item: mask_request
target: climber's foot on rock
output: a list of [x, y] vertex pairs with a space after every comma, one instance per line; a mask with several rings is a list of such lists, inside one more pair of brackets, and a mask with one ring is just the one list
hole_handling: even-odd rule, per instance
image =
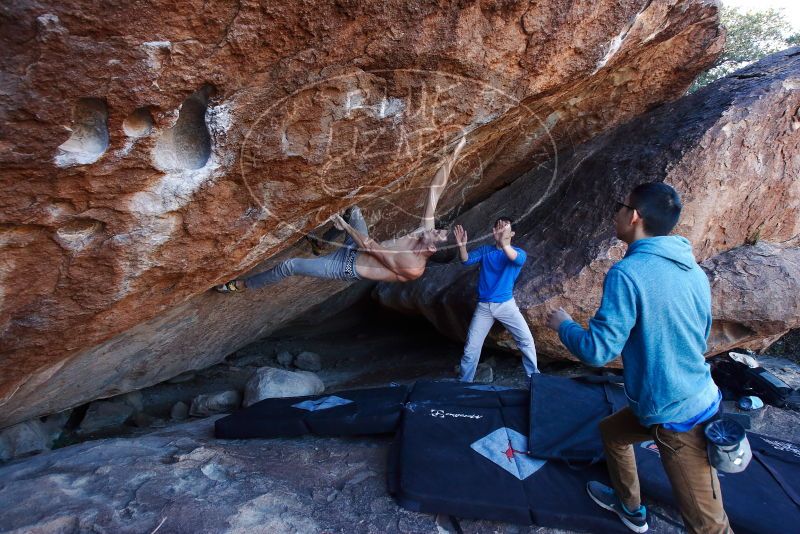
[[231, 281], [218, 285], [214, 287], [215, 291], [222, 293], [242, 292], [245, 288], [245, 284], [243, 280], [231, 280]]

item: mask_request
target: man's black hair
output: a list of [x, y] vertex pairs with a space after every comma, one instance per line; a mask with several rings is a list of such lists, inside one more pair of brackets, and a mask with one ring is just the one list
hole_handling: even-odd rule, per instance
[[664, 183], [657, 182], [655, 183], [647, 183], [639, 185], [632, 190], [630, 196], [631, 206], [638, 211], [643, 220], [645, 232], [651, 236], [664, 236], [669, 234], [678, 222], [682, 207], [681, 200], [675, 189]]
[[513, 226], [513, 220], [509, 217], [504, 215], [500, 215], [496, 220], [493, 226], [497, 226], [497, 223], [501, 221], [506, 222], [511, 226]]

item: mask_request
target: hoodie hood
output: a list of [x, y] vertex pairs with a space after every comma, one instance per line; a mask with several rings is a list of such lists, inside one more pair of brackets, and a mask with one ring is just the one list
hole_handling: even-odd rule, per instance
[[659, 256], [671, 261], [678, 265], [683, 270], [690, 270], [696, 263], [690, 242], [685, 237], [679, 236], [660, 236], [656, 237], [647, 238], [636, 241], [629, 246], [625, 258], [634, 254], [649, 254]]

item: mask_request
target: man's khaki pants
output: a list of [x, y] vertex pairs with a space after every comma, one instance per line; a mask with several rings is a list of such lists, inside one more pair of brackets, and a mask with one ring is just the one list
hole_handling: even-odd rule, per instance
[[630, 408], [626, 407], [601, 421], [600, 426], [610, 477], [617, 495], [628, 510], [637, 510], [641, 503], [639, 480], [632, 444], [653, 439], [657, 445], [662, 463], [670, 482], [687, 530], [691, 533], [720, 534], [731, 532], [727, 516], [723, 508], [722, 496], [716, 470], [711, 467], [708, 460], [703, 426], [699, 425], [686, 432], [674, 432], [657, 425], [648, 428], [640, 424]]

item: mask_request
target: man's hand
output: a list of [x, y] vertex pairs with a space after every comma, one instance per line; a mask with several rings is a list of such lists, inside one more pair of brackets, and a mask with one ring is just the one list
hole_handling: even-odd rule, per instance
[[502, 230], [501, 239], [501, 246], [504, 247], [510, 246], [511, 240], [513, 233], [511, 229], [511, 224], [505, 223]]
[[454, 234], [456, 242], [459, 247], [467, 245], [468, 238], [466, 230], [460, 225], [456, 225], [454, 230]]
[[565, 321], [571, 321], [572, 317], [560, 306], [558, 309], [550, 312], [548, 316], [547, 322], [547, 326], [551, 329], [557, 332], [559, 331], [561, 324]]
[[466, 246], [468, 239], [467, 232], [461, 225], [457, 225], [454, 230], [455, 239], [457, 243], [459, 254], [459, 260], [463, 263], [468, 261], [469, 257]]

